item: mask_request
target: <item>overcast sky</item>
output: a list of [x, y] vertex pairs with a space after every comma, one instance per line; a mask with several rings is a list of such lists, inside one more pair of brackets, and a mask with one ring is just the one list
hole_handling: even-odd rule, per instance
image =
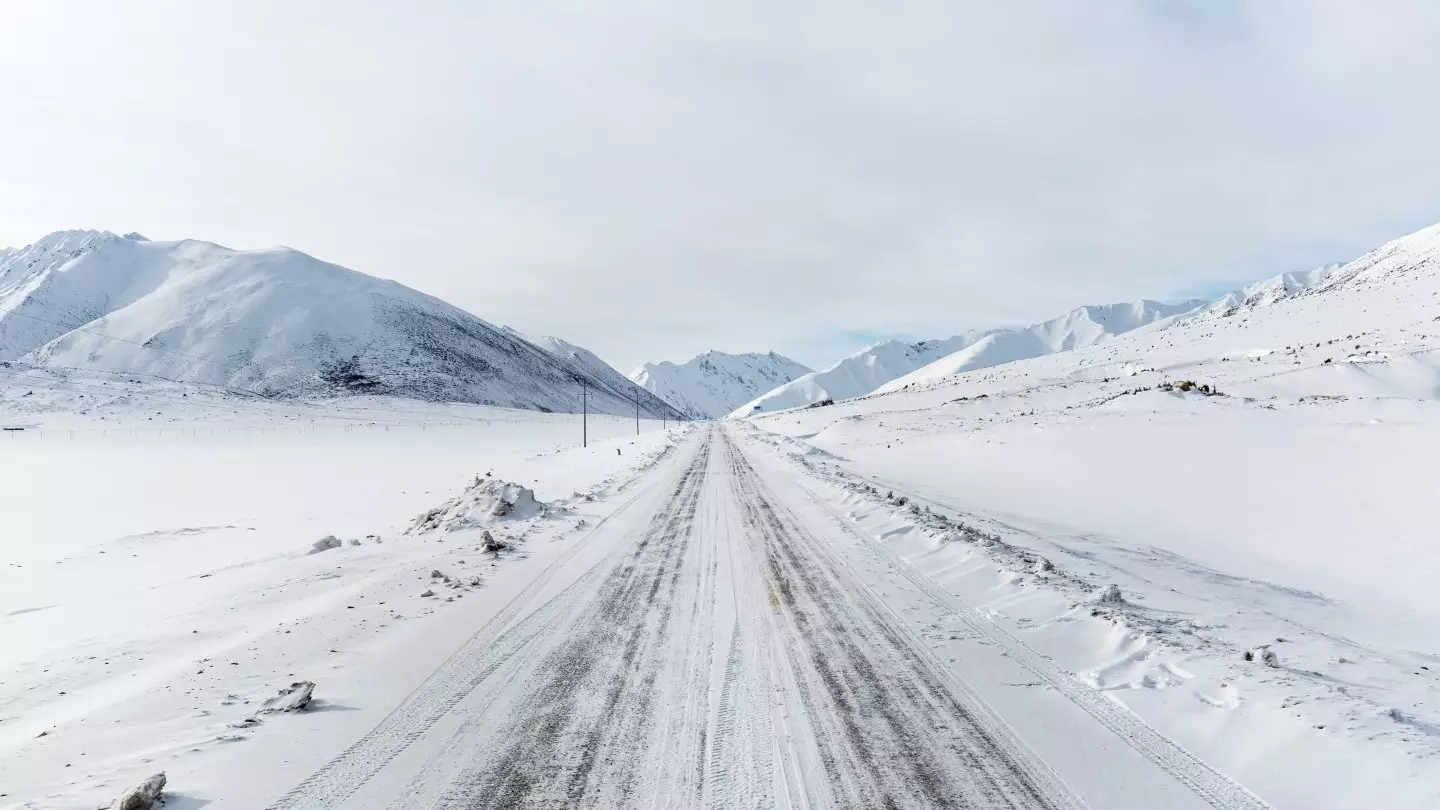
[[1082, 304], [1207, 292], [1266, 275], [1351, 257], [1440, 217], [1440, 3], [1336, 0], [1029, 0], [1025, 2], [786, 2], [351, 0], [150, 1], [0, 0], [0, 245], [21, 245], [68, 227], [137, 231], [155, 239], [201, 238], [244, 249], [282, 244], [437, 295], [494, 322], [587, 345], [625, 372], [644, 360], [682, 360], [703, 350], [778, 351], [820, 366], [883, 336], [940, 337], [968, 328], [1038, 321]]

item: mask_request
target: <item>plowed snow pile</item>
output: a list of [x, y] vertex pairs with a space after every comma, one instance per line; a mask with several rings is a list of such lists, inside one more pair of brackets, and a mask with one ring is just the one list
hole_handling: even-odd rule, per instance
[[422, 534], [439, 530], [449, 532], [470, 528], [487, 526], [503, 521], [516, 521], [535, 517], [545, 513], [547, 506], [537, 501], [532, 490], [517, 484], [496, 479], [488, 475], [476, 477], [462, 494], [422, 514], [416, 518], [409, 531], [413, 534]]

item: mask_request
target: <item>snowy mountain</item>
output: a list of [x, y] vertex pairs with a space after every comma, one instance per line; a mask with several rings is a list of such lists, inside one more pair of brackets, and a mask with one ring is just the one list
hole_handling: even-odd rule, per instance
[[790, 359], [772, 352], [767, 354], [753, 353], [734, 355], [711, 351], [678, 365], [670, 362], [648, 363], [630, 374], [630, 379], [694, 418], [711, 418], [725, 415], [747, 400], [808, 373], [810, 369]]
[[[1433, 459], [1440, 455], [1440, 225], [1394, 241], [1342, 266], [1276, 276], [1191, 312], [1087, 346], [926, 380], [826, 407], [756, 415], [739, 429], [794, 437], [785, 449], [823, 474], [844, 475], [846, 519], [936, 578], [964, 604], [1029, 638], [1043, 655], [1108, 701], [1117, 701], [1204, 758], [1220, 761], [1257, 739], [1284, 739], [1233, 773], [1274, 807], [1348, 808], [1373, 806], [1431, 808], [1440, 792], [1440, 772], [1409, 769], [1440, 754], [1440, 736], [1410, 730], [1440, 728], [1440, 685], [1432, 640], [1440, 633], [1440, 545], [1433, 542]], [[1001, 538], [983, 543], [905, 529], [918, 508], [944, 512]], [[1103, 623], [1085, 630], [1112, 588], [1122, 596], [1123, 644]], [[965, 351], [998, 352], [1006, 341], [997, 336]], [[1221, 617], [1176, 628], [1177, 615]]]
[[597, 381], [622, 398], [633, 398], [638, 394], [641, 399], [642, 409], [656, 413], [665, 412], [668, 418], [676, 418], [683, 415], [680, 411], [627, 378], [595, 354], [586, 349], [559, 338], [551, 336], [529, 337], [509, 327], [504, 327], [505, 331], [522, 338], [568, 363], [589, 380]]
[[968, 345], [949, 355], [876, 389], [881, 392], [899, 389], [916, 382], [1099, 344], [1123, 334], [1192, 313], [1206, 306], [1204, 300], [1190, 300], [1170, 305], [1142, 299], [1132, 303], [1081, 307], [1055, 319], [1024, 328], [990, 330]]
[[942, 340], [907, 343], [900, 341], [888, 341], [871, 346], [846, 358], [824, 370], [809, 373], [767, 392], [734, 410], [734, 415], [742, 415], [756, 410], [771, 411], [803, 406], [828, 399], [835, 400], [846, 399], [867, 394], [890, 380], [908, 373], [950, 353], [976, 339], [975, 335], [965, 334]]
[[1343, 263], [1332, 263], [1305, 271], [1284, 273], [1268, 278], [1222, 296], [1204, 307], [1194, 317], [1203, 317], [1213, 314], [1233, 314], [1239, 311], [1269, 306], [1298, 294], [1323, 282], [1341, 267]]
[[943, 340], [923, 341], [912, 345], [893, 340], [867, 348], [822, 371], [810, 373], [749, 402], [734, 412], [738, 417], [758, 410], [765, 412], [803, 406], [822, 401], [848, 399], [926, 379], [1100, 343], [1114, 336], [1194, 310], [1206, 303], [1200, 299], [1165, 305], [1152, 301], [1081, 307], [1060, 317], [1028, 327], [966, 332]]
[[[135, 234], [124, 237], [94, 230], [54, 233], [27, 247], [0, 251], [0, 360], [46, 367], [80, 368], [220, 386], [265, 396], [308, 397], [379, 393], [429, 400], [465, 402], [550, 411], [577, 411], [582, 377], [590, 381], [594, 411], [621, 414], [634, 412], [632, 392], [584, 363], [552, 353], [442, 301], [399, 284], [358, 273], [285, 247], [241, 252], [203, 241], [151, 242]], [[672, 410], [656, 398], [641, 401], [642, 412], [657, 417]]]

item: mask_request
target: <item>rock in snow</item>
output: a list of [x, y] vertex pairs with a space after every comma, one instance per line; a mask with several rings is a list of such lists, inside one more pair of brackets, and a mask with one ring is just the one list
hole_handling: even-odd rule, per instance
[[160, 799], [167, 780], [165, 773], [161, 772], [153, 775], [140, 785], [128, 790], [113, 802], [110, 806], [110, 810], [151, 810]]
[[308, 554], [315, 554], [335, 548], [339, 547], [343, 544], [337, 537], [331, 535], [314, 542]]
[[1281, 665], [1278, 656], [1268, 645], [1261, 645], [1245, 651], [1244, 658], [1246, 661], [1257, 662], [1269, 667], [1277, 668]]
[[293, 682], [289, 687], [278, 690], [277, 695], [265, 701], [259, 713], [263, 714], [302, 711], [310, 704], [316, 684], [310, 681]]
[[510, 548], [510, 544], [504, 541], [494, 538], [489, 531], [485, 531], [482, 535], [482, 549], [483, 551], [497, 554]]

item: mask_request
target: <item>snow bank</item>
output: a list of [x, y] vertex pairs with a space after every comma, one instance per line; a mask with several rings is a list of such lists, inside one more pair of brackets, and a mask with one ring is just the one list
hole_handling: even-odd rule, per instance
[[533, 490], [520, 485], [487, 476], [476, 476], [473, 483], [460, 495], [418, 516], [409, 529], [410, 534], [422, 534], [440, 530], [448, 532], [468, 528], [494, 524], [499, 521], [528, 519], [546, 514], [547, 505], [536, 500]]

